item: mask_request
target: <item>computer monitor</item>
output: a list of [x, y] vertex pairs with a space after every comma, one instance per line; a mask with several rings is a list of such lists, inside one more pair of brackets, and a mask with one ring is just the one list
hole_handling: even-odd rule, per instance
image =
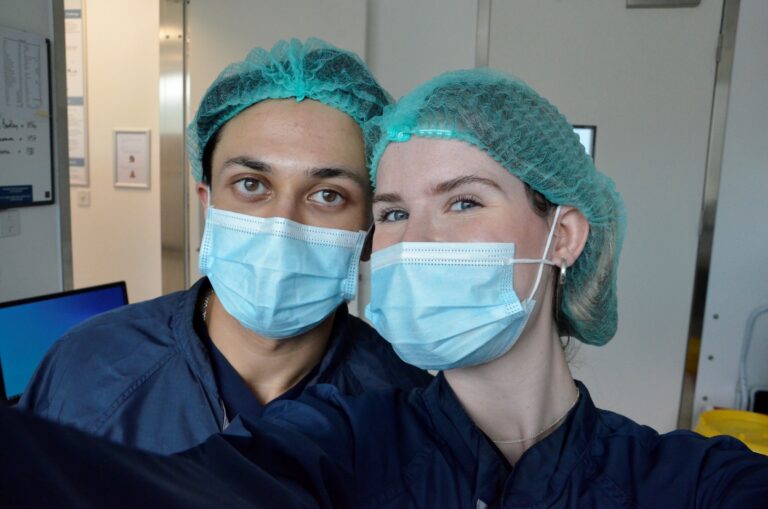
[[108, 284], [1, 303], [0, 304], [0, 402], [5, 401], [12, 404], [18, 400], [42, 359], [53, 343], [67, 331], [88, 318], [128, 303], [125, 282], [118, 282]]
[[595, 159], [596, 126], [580, 125], [576, 125], [572, 127], [578, 136], [588, 155]]

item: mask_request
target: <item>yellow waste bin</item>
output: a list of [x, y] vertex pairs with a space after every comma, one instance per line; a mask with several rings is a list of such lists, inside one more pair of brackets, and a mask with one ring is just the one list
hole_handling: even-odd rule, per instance
[[721, 409], [715, 409], [701, 414], [695, 431], [705, 436], [710, 437], [721, 435], [728, 435], [739, 439], [753, 451], [768, 456], [768, 415], [741, 410]]

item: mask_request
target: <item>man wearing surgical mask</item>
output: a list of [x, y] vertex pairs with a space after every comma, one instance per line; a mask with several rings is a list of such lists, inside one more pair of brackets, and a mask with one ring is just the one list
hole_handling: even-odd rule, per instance
[[206, 92], [187, 137], [191, 168], [207, 218], [200, 254], [200, 270], [204, 277], [188, 290], [98, 316], [67, 333], [48, 354], [22, 398], [19, 406], [44, 417], [132, 446], [164, 454], [182, 451], [225, 429], [236, 415], [258, 416], [271, 401], [296, 398], [309, 384], [330, 383], [349, 395], [377, 388], [418, 386], [429, 382], [427, 373], [404, 364], [371, 328], [347, 312], [346, 301], [354, 299], [358, 278], [358, 264], [370, 221], [370, 194], [361, 124], [381, 112], [390, 99], [357, 56], [313, 38], [304, 43], [295, 40], [278, 42], [270, 52], [256, 48], [245, 59], [226, 68]]

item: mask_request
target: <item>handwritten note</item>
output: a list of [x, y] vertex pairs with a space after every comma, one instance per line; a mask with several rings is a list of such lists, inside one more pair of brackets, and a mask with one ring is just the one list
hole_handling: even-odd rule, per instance
[[34, 34], [0, 26], [0, 207], [18, 206], [38, 202], [50, 202], [53, 198], [51, 148], [51, 124], [48, 91], [48, 50], [45, 38]]

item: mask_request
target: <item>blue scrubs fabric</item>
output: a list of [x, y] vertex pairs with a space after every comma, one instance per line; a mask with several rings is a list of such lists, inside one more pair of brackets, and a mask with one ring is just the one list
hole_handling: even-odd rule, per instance
[[[253, 418], [262, 410], [256, 399], [243, 394], [234, 377], [238, 376], [222, 357], [213, 357], [204, 322], [200, 318], [199, 301], [211, 286], [204, 277], [190, 289], [102, 314], [72, 329], [55, 344], [42, 362], [19, 403], [19, 408], [51, 420], [127, 445], [166, 454], [182, 451], [203, 442], [209, 436], [225, 429], [240, 409], [253, 409], [247, 414]], [[298, 385], [303, 388], [319, 383], [335, 385], [342, 394], [355, 395], [367, 390], [424, 386], [432, 379], [427, 373], [403, 363], [388, 344], [369, 325], [349, 314], [345, 304], [336, 310], [327, 350], [320, 362]], [[290, 391], [282, 397], [296, 397], [301, 391]], [[223, 389], [220, 385], [222, 379], [230, 381]]]
[[241, 420], [230, 431], [250, 435], [269, 451], [269, 457], [250, 456], [256, 461], [271, 464], [274, 472], [280, 467], [297, 477], [308, 476], [322, 464], [327, 476], [317, 483], [301, 483], [311, 493], [323, 493], [322, 499], [334, 500], [326, 507], [461, 508], [550, 508], [700, 507], [725, 508], [768, 507], [768, 458], [751, 452], [737, 440], [726, 437], [708, 439], [687, 430], [661, 435], [618, 414], [596, 409], [585, 386], [578, 382], [581, 398], [562, 426], [525, 453], [513, 468], [470, 419], [441, 373], [427, 389], [395, 394], [367, 394], [359, 398], [345, 398], [332, 388], [320, 385], [295, 402], [287, 402], [265, 411], [264, 419], [311, 439], [305, 448], [296, 437]]
[[17, 413], [0, 409], [0, 505], [35, 507], [54, 501], [60, 507], [163, 505], [187, 507], [454, 508], [618, 508], [629, 507], [668, 508], [764, 508], [768, 495], [768, 458], [750, 452], [736, 440], [724, 437], [708, 439], [687, 431], [660, 435], [621, 416], [595, 408], [584, 385], [579, 384], [581, 399], [562, 426], [524, 454], [513, 469], [471, 421], [443, 377], [439, 375], [426, 390], [370, 392], [358, 397], [343, 397], [333, 386], [319, 385], [305, 391], [299, 399], [268, 407], [260, 420], [237, 419], [229, 429], [237, 434], [215, 434], [200, 446], [177, 456], [157, 456], [129, 449]]

